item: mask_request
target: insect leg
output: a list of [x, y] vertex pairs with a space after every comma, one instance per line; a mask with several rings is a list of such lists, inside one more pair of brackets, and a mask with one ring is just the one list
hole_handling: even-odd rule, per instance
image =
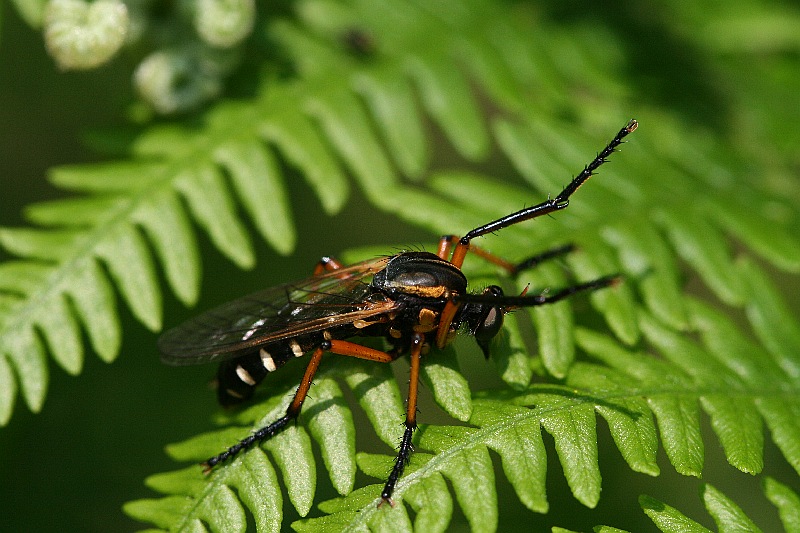
[[459, 240], [459, 237], [455, 235], [446, 235], [441, 237], [437, 253], [438, 257], [445, 260], [449, 261], [452, 254], [453, 249], [457, 244]]
[[460, 268], [470, 247], [470, 240], [497, 231], [523, 221], [535, 218], [566, 208], [569, 204], [569, 198], [577, 189], [591, 177], [594, 173], [620, 145], [625, 137], [637, 129], [639, 123], [631, 119], [608, 144], [556, 197], [536, 205], [529, 207], [508, 215], [472, 230], [460, 239], [453, 252], [452, 263]]
[[343, 267], [343, 264], [336, 259], [328, 256], [323, 256], [320, 260], [315, 267], [313, 271], [313, 275], [316, 276], [326, 272], [337, 270]]
[[[536, 306], [554, 303], [580, 292], [593, 291], [603, 288], [614, 286], [620, 283], [621, 279], [620, 275], [610, 275], [583, 283], [565, 287], [550, 294], [545, 294], [519, 297], [523, 302], [527, 298], [530, 303], [526, 303], [525, 306]], [[515, 302], [511, 301], [511, 305], [513, 306]]]
[[377, 362], [390, 363], [396, 358], [391, 355], [383, 351], [367, 347], [360, 344], [342, 340], [332, 340], [322, 344], [328, 346], [326, 350], [336, 354], [354, 357]]
[[[574, 251], [575, 247], [573, 244], [567, 244], [535, 255], [517, 263], [513, 263], [482, 248], [471, 244], [468, 251], [488, 262], [496, 265], [502, 268], [510, 275], [515, 275], [519, 272], [534, 267], [543, 261], [558, 257]], [[446, 235], [441, 238], [437, 255], [442, 259], [449, 260], [454, 247], [458, 245], [460, 239], [454, 235]]]
[[530, 257], [514, 265], [514, 270], [509, 273], [512, 274], [516, 274], [521, 271], [536, 267], [536, 266], [545, 261], [571, 253], [576, 249], [575, 245], [570, 243], [562, 246], [550, 249]]
[[522, 307], [532, 307], [554, 303], [580, 292], [592, 291], [616, 285], [621, 281], [620, 275], [609, 275], [590, 281], [562, 288], [553, 292], [533, 295], [507, 296], [497, 297], [485, 294], [468, 294], [456, 296], [455, 300], [460, 303], [472, 303], [494, 305], [501, 305], [507, 310]]
[[449, 300], [445, 305], [442, 311], [436, 333], [436, 345], [440, 349], [447, 345], [450, 334], [451, 325], [455, 316], [463, 304], [459, 301]]
[[206, 473], [216, 465], [232, 458], [255, 444], [271, 438], [287, 426], [289, 422], [297, 418], [312, 382], [313, 378], [319, 367], [325, 349], [323, 344], [314, 351], [298, 388], [285, 414], [276, 421], [256, 431], [232, 446], [225, 451], [209, 459], [202, 464]]
[[323, 353], [328, 352], [380, 362], [390, 363], [394, 358], [388, 353], [347, 341], [333, 340], [323, 342], [319, 347], [315, 349], [307, 366], [299, 386], [284, 416], [271, 424], [258, 430], [220, 454], [211, 458], [203, 463], [206, 472], [210, 471], [214, 466], [233, 457], [257, 443], [262, 442], [274, 436], [288, 425], [288, 423], [299, 416], [303, 403], [306, 398], [314, 377], [319, 367]]
[[[511, 274], [515, 273], [517, 269], [514, 263], [510, 262], [479, 247], [471, 245], [469, 251], [485, 260], [502, 268]], [[441, 258], [449, 261], [454, 248], [458, 245], [460, 238], [455, 235], [446, 235], [441, 238], [437, 254]]]
[[401, 477], [413, 451], [412, 439], [413, 433], [417, 426], [416, 420], [419, 378], [421, 359], [421, 351], [424, 339], [423, 335], [415, 332], [412, 338], [412, 344], [410, 354], [410, 372], [406, 419], [404, 424], [405, 429], [394, 465], [382, 492], [379, 507], [385, 502], [393, 507], [394, 503], [391, 497], [397, 483]]

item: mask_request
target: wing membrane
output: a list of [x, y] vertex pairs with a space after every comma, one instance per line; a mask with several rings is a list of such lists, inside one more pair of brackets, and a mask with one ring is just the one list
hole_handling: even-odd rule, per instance
[[197, 364], [233, 358], [256, 346], [353, 322], [357, 319], [385, 313], [394, 308], [394, 303], [386, 298], [374, 297], [369, 283], [373, 275], [384, 268], [389, 258], [384, 256], [299, 281], [270, 288], [227, 303], [204, 313], [163, 334], [159, 340], [159, 347], [164, 362], [175, 365]]

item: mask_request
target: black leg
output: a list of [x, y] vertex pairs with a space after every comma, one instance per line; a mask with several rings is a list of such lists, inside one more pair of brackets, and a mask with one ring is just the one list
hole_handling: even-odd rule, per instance
[[232, 458], [255, 444], [271, 438], [287, 426], [289, 422], [295, 419], [299, 416], [302, 406], [320, 364], [322, 355], [330, 346], [326, 346], [315, 349], [312, 355], [301, 382], [284, 416], [266, 427], [260, 429], [232, 446], [227, 450], [203, 462], [204, 472], [208, 472], [216, 465]]
[[515, 274], [521, 271], [533, 268], [545, 261], [548, 260], [566, 255], [570, 253], [576, 249], [575, 245], [570, 243], [556, 248], [551, 249], [528, 258], [514, 265], [514, 271], [511, 273]]
[[209, 473], [217, 464], [222, 463], [234, 457], [243, 451], [247, 450], [255, 444], [269, 439], [274, 436], [286, 427], [290, 421], [296, 419], [300, 411], [292, 413], [288, 413], [268, 426], [260, 429], [243, 439], [220, 454], [209, 459], [202, 464], [204, 473]]
[[472, 230], [460, 239], [453, 252], [452, 263], [458, 267], [462, 265], [472, 239], [494, 232], [526, 220], [535, 218], [566, 208], [569, 204], [569, 198], [578, 188], [590, 178], [593, 174], [622, 143], [625, 137], [637, 129], [639, 123], [632, 119], [617, 134], [599, 154], [554, 198], [533, 206], [508, 215]]
[[496, 305], [500, 304], [507, 309], [522, 307], [532, 307], [554, 303], [580, 292], [591, 291], [616, 285], [621, 281], [621, 276], [615, 275], [606, 276], [587, 282], [566, 287], [548, 294], [512, 296], [503, 296], [499, 297], [488, 294], [468, 294], [456, 296], [454, 300], [459, 303], [466, 303]]
[[516, 212], [474, 229], [461, 238], [461, 244], [468, 244], [471, 239], [496, 231], [520, 222], [548, 214], [567, 207], [569, 203], [569, 198], [582, 184], [586, 182], [617, 148], [622, 143], [624, 138], [638, 127], [638, 123], [632, 119], [626, 126], [622, 128], [603, 150], [555, 197], [539, 204]]
[[284, 416], [266, 427], [260, 429], [232, 446], [227, 450], [211, 458], [203, 463], [204, 471], [208, 472], [216, 465], [232, 458], [257, 443], [262, 442], [274, 436], [299, 416], [301, 409], [319, 367], [323, 353], [327, 352], [379, 362], [388, 363], [392, 362], [394, 357], [388, 353], [350, 342], [341, 340], [324, 341], [319, 347], [315, 349], [307, 366], [300, 384]]
[[412, 344], [410, 354], [410, 372], [406, 419], [404, 424], [405, 428], [394, 465], [381, 494], [382, 500], [379, 507], [385, 502], [394, 507], [394, 503], [391, 497], [394, 491], [396, 484], [401, 477], [413, 451], [412, 439], [413, 433], [417, 426], [416, 419], [419, 375], [421, 362], [421, 351], [424, 340], [423, 334], [415, 333], [412, 338]]

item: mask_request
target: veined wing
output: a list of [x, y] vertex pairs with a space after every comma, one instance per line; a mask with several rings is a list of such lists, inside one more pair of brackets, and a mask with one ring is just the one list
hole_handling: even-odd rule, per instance
[[158, 343], [164, 363], [182, 365], [205, 363], [233, 358], [256, 346], [349, 323], [359, 319], [378, 315], [392, 310], [395, 305], [393, 301], [378, 295], [373, 296], [370, 286], [371, 277], [385, 267], [390, 257], [381, 257], [295, 282], [273, 287], [227, 303], [204, 313], [163, 334]]

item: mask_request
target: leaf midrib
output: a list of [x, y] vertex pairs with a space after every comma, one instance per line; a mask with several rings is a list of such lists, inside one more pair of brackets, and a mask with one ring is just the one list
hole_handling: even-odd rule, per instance
[[[603, 395], [604, 391], [593, 392], [592, 398], [565, 398], [565, 404], [545, 407], [534, 407], [525, 412], [504, 416], [500, 421], [479, 427], [470, 426], [469, 436], [457, 438], [455, 444], [444, 451], [434, 454], [430, 460], [413, 472], [406, 475], [398, 482], [395, 491], [395, 496], [401, 496], [407, 487], [414, 485], [416, 481], [433, 473], [442, 471], [446, 463], [462, 451], [478, 445], [488, 446], [489, 439], [499, 433], [510, 431], [521, 422], [525, 422], [535, 418], [540, 421], [545, 416], [571, 409], [579, 405], [591, 404], [596, 405], [596, 400], [623, 400], [661, 395], [680, 396], [689, 396], [698, 400], [705, 396], [720, 395], [731, 398], [749, 397], [754, 400], [764, 396], [778, 396], [796, 399], [800, 398], [800, 388], [793, 393], [772, 389], [761, 391], [733, 391], [729, 388], [725, 389], [707, 388], [690, 391], [678, 391], [668, 388], [656, 389], [650, 387]], [[381, 499], [377, 497], [357, 512], [345, 531], [362, 531], [376, 511], [380, 511], [377, 506]], [[543, 391], [531, 390], [521, 394], [539, 394]], [[565, 392], [576, 393], [574, 389], [565, 388]], [[509, 404], [518, 407], [526, 407], [516, 404]]]

